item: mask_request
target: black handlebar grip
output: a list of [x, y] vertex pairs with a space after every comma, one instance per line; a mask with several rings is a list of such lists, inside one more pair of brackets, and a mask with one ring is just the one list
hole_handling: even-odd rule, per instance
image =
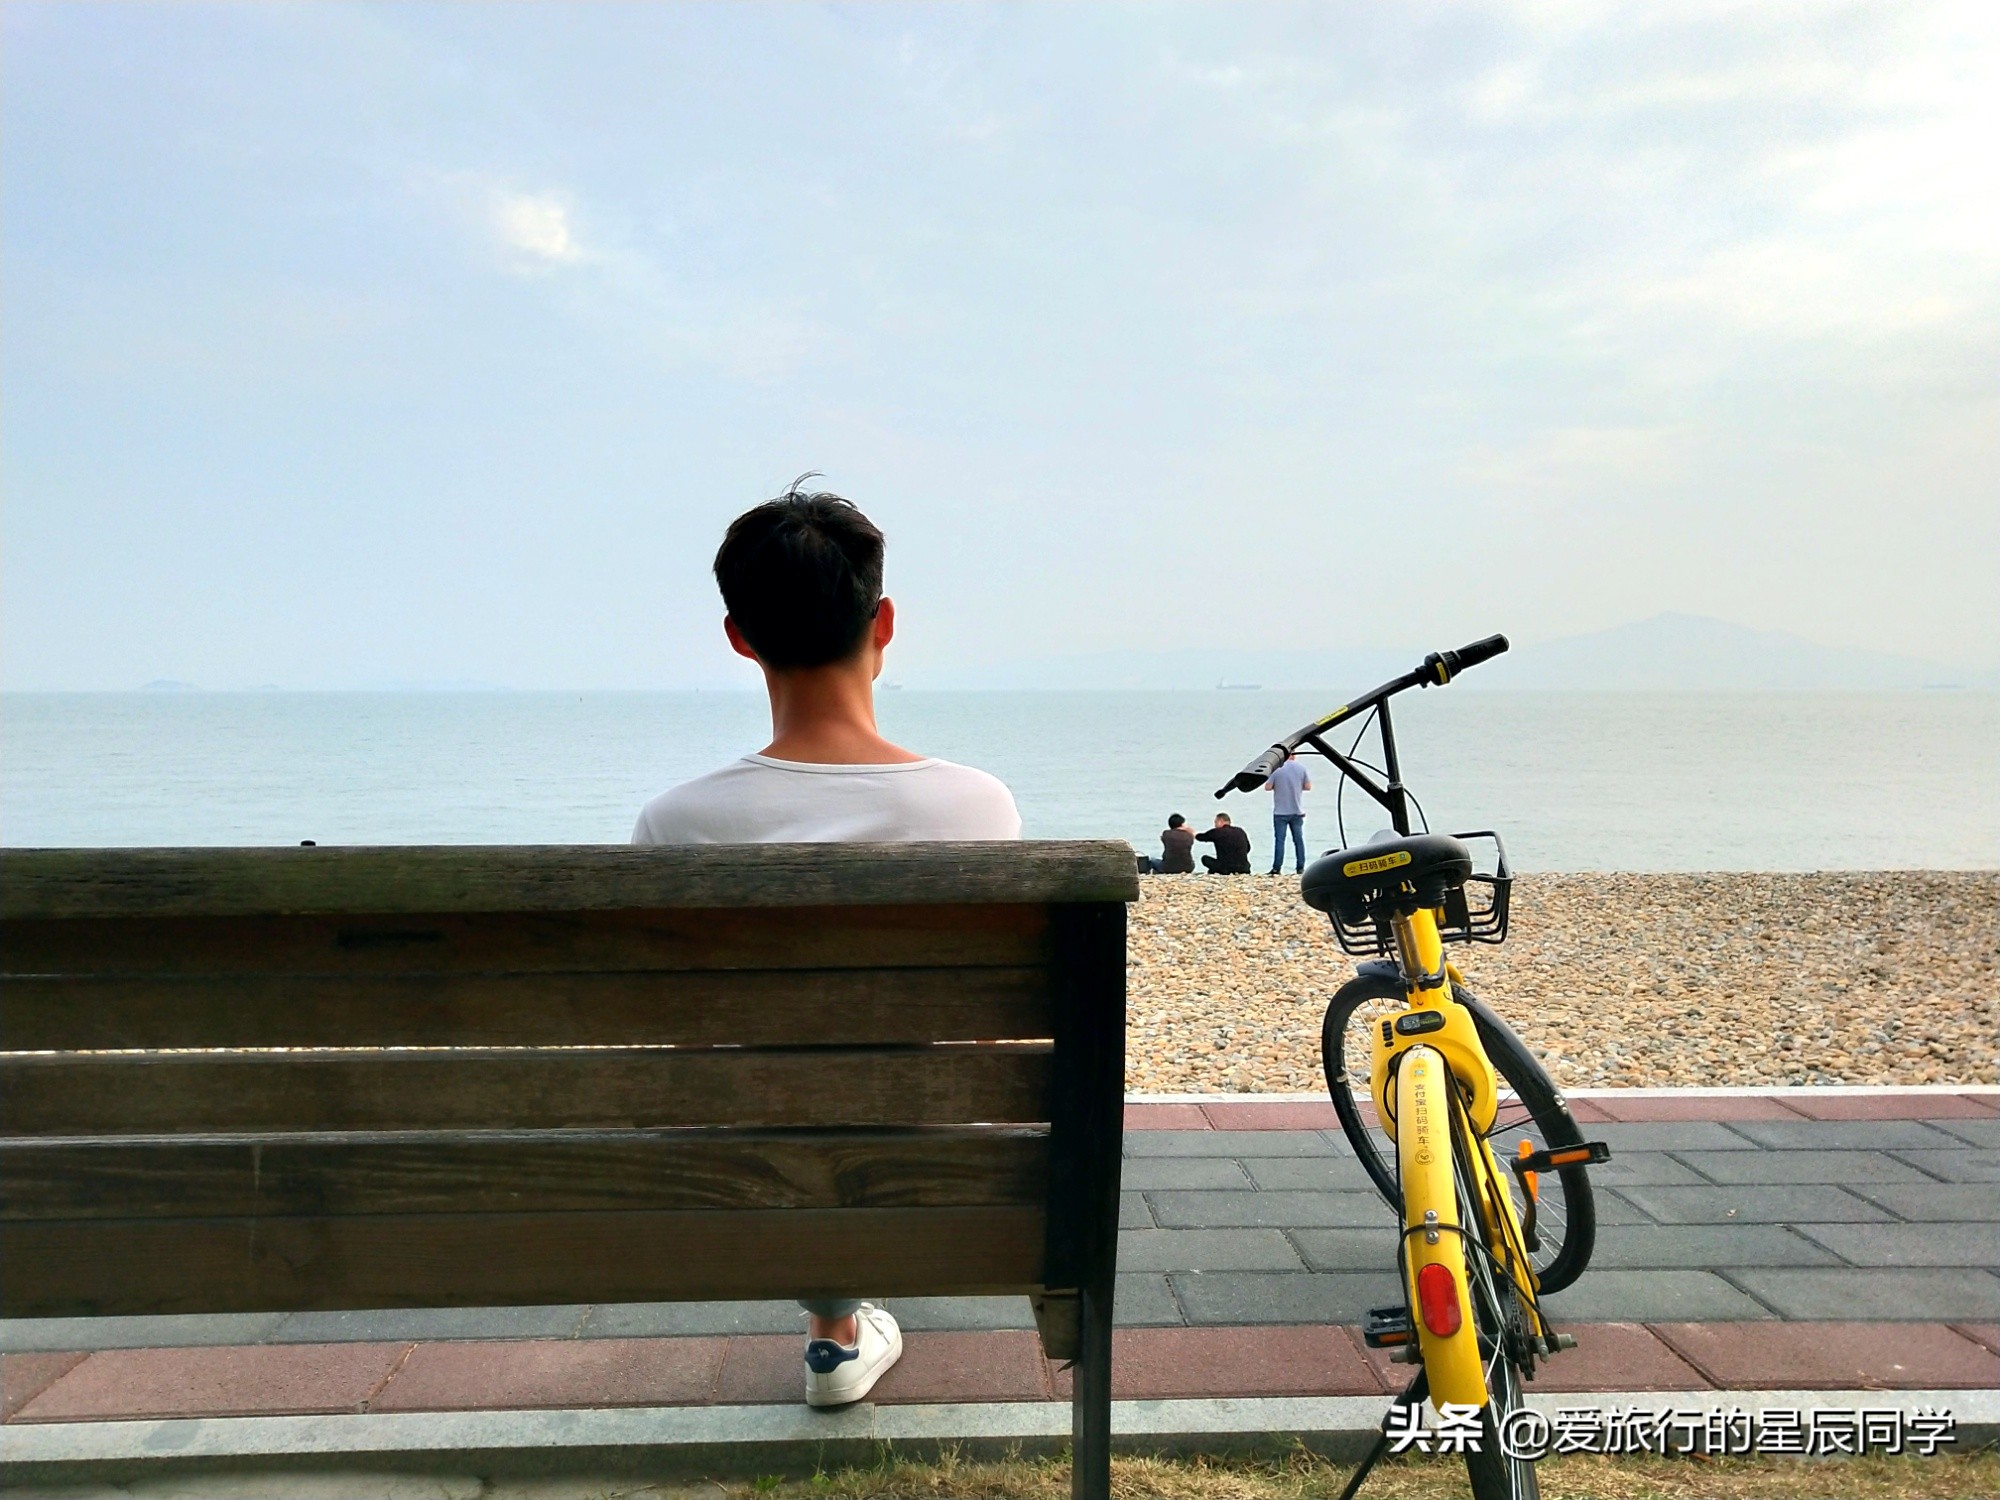
[[1233, 777], [1214, 794], [1219, 799], [1232, 790], [1246, 792], [1257, 790], [1267, 781], [1278, 766], [1284, 763], [1289, 753], [1283, 745], [1274, 745]]
[[1462, 647], [1452, 654], [1457, 658], [1455, 671], [1463, 671], [1504, 653], [1510, 649], [1510, 644], [1505, 634], [1496, 634]]
[[1442, 685], [1449, 682], [1462, 672], [1507, 651], [1510, 644], [1505, 636], [1496, 634], [1452, 651], [1434, 652], [1425, 658], [1419, 679], [1423, 686]]

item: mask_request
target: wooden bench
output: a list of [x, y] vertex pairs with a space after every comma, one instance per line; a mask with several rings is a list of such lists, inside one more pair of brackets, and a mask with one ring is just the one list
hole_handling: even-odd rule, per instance
[[1126, 910], [1138, 883], [1123, 843], [191, 850], [25, 850], [0, 854], [0, 1304], [6, 1317], [512, 1305], [819, 1296], [1030, 1295], [1046, 1353], [1074, 1363], [1074, 1493], [1108, 1494], [1109, 1358], [1122, 1123]]

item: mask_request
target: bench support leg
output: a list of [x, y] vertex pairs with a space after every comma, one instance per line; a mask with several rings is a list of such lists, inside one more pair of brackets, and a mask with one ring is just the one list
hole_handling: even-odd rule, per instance
[[1080, 1343], [1073, 1371], [1072, 1449], [1072, 1500], [1110, 1500], [1110, 1428], [1113, 1309], [1112, 1283], [1107, 1282], [1099, 1288], [1086, 1287], [1081, 1294]]

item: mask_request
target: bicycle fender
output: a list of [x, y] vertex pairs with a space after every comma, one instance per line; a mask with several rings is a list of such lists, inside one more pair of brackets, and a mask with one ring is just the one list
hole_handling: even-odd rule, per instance
[[[1398, 1114], [1402, 1128], [1396, 1141], [1403, 1194], [1405, 1290], [1433, 1401], [1485, 1407], [1488, 1397], [1468, 1285], [1451, 1140], [1451, 1073], [1442, 1054], [1422, 1043], [1408, 1047], [1396, 1072]], [[1458, 1304], [1457, 1328], [1447, 1335], [1432, 1331], [1419, 1291], [1419, 1278], [1427, 1266], [1441, 1266], [1450, 1276]]]

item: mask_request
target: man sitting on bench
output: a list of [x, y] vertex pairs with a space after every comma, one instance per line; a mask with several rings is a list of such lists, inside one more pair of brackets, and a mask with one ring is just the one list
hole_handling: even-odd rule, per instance
[[[800, 493], [806, 474], [783, 495], [740, 515], [729, 527], [713, 566], [726, 609], [723, 627], [732, 649], [763, 669], [774, 732], [766, 748], [661, 794], [645, 805], [632, 836], [634, 844], [786, 842], [998, 840], [1020, 838], [1021, 819], [1008, 787], [988, 773], [910, 751], [887, 741], [877, 730], [872, 689], [894, 630], [894, 604], [882, 594], [884, 540], [878, 529], [849, 501], [827, 492]], [[812, 1406], [841, 1406], [863, 1398], [901, 1353], [901, 1333], [889, 1312], [864, 1301], [802, 1301], [808, 1316], [805, 1399]]]

